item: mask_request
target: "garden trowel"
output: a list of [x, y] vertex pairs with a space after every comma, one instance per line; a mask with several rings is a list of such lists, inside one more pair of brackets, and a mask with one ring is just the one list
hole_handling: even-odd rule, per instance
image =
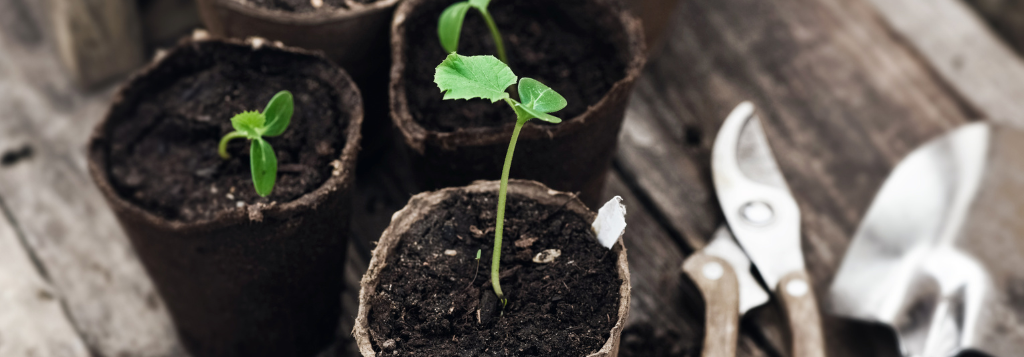
[[984, 122], [965, 125], [916, 149], [897, 165], [878, 193], [857, 230], [830, 290], [828, 309], [837, 315], [889, 325], [896, 331], [904, 355], [920, 357], [948, 357], [969, 350], [996, 356], [1020, 356], [1024, 351], [1024, 131]]

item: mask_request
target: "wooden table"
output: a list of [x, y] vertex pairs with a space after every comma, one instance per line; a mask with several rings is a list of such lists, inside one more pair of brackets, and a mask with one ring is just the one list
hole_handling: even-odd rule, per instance
[[[970, 120], [988, 117], [1021, 126], [1024, 119], [1024, 64], [959, 0], [684, 0], [677, 11], [663, 50], [650, 62], [633, 96], [605, 195], [622, 195], [629, 208], [627, 244], [633, 281], [633, 297], [629, 323], [623, 335], [622, 356], [697, 356], [702, 346], [703, 302], [694, 287], [681, 276], [680, 265], [688, 253], [701, 247], [722, 219], [710, 183], [709, 154], [718, 127], [730, 109], [745, 99], [758, 105], [771, 143], [803, 213], [803, 248], [817, 295], [823, 296], [857, 224], [889, 170], [916, 145]], [[178, 356], [184, 354], [162, 303], [109, 210], [87, 174], [83, 147], [93, 126], [103, 115], [113, 89], [90, 93], [78, 92], [59, 64], [52, 40], [39, 24], [43, 17], [23, 0], [0, 0], [0, 238], [0, 356]], [[386, 151], [380, 161], [362, 167], [346, 280], [354, 288], [366, 266], [370, 249], [391, 216], [412, 195], [395, 151]], [[885, 328], [824, 316], [830, 356], [898, 356], [895, 339]], [[739, 353], [743, 356], [787, 356], [787, 333], [777, 301], [750, 312], [742, 322]], [[355, 288], [344, 293], [338, 345], [323, 355], [354, 355], [349, 334], [356, 305]]]

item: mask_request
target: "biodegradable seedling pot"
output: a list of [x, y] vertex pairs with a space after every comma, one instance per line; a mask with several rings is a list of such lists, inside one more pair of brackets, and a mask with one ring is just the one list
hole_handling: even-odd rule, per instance
[[[388, 27], [394, 8], [399, 0], [360, 1], [354, 0], [324, 0], [322, 8], [305, 11], [258, 4], [252, 0], [197, 0], [200, 15], [208, 31], [215, 37], [233, 37], [244, 38], [256, 36], [302, 48], [324, 51], [327, 56], [336, 61], [358, 79], [362, 74], [386, 63]], [[273, 3], [270, 1], [263, 1], [259, 3]]]
[[[273, 41], [280, 41], [286, 45], [321, 51], [344, 68], [354, 79], [362, 90], [366, 113], [366, 119], [363, 129], [366, 147], [360, 155], [376, 153], [392, 140], [390, 122], [387, 117], [387, 76], [389, 64], [388, 31], [394, 9], [399, 0], [323, 0], [321, 8], [313, 9], [309, 0], [282, 1], [262, 0], [197, 0], [200, 17], [212, 36], [222, 38], [236, 38], [261, 37]], [[300, 5], [298, 9], [274, 5], [274, 3]]]
[[[616, 0], [524, 0], [512, 2], [493, 1], [490, 11], [504, 36], [512, 70], [519, 76], [537, 79], [566, 98], [569, 106], [553, 114], [565, 120], [555, 126], [534, 121], [525, 125], [519, 138], [510, 177], [537, 180], [555, 189], [580, 193], [583, 202], [594, 208], [605, 181], [631, 90], [645, 62], [643, 33], [639, 21], [621, 9]], [[398, 7], [392, 26], [391, 117], [401, 136], [402, 145], [406, 148], [420, 187], [424, 189], [459, 186], [478, 179], [497, 179], [501, 173], [504, 158], [516, 119], [505, 104], [479, 100], [444, 100], [433, 79], [434, 68], [447, 57], [436, 36], [437, 18], [451, 0], [406, 0]], [[458, 53], [465, 55], [494, 54], [493, 41], [480, 16], [472, 11], [466, 16]]]
[[[479, 181], [468, 186], [418, 194], [401, 210], [394, 215], [373, 253], [368, 272], [362, 277], [358, 313], [353, 333], [362, 356], [484, 354], [494, 356], [534, 355], [607, 357], [617, 355], [621, 332], [628, 314], [630, 299], [630, 284], [626, 252], [620, 235], [610, 250], [599, 244], [590, 227], [596, 216], [573, 195], [552, 190], [535, 181], [511, 180], [508, 187], [505, 236], [502, 250], [501, 285], [509, 301], [503, 313], [490, 285], [490, 264], [498, 181]], [[477, 249], [482, 249], [479, 270], [475, 270]], [[549, 254], [544, 258], [551, 249], [560, 249], [560, 255]]]
[[[359, 146], [362, 114], [360, 94], [347, 74], [323, 56], [296, 49], [279, 47], [256, 41], [186, 41], [135, 75], [116, 94], [105, 119], [99, 123], [88, 146], [89, 171], [114, 212], [166, 304], [186, 348], [196, 356], [311, 356], [332, 342], [338, 319], [356, 159]], [[295, 113], [287, 130], [280, 136], [267, 138], [277, 155], [279, 169], [275, 189], [266, 199], [256, 195], [249, 170], [249, 142], [234, 139], [227, 149], [234, 157], [223, 161], [216, 152], [219, 139], [232, 130], [229, 119], [241, 110], [260, 110], [279, 89], [294, 93]]]

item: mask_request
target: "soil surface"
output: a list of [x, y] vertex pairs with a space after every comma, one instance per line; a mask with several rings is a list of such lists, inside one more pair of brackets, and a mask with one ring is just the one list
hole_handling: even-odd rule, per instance
[[[489, 9], [503, 36], [512, 71], [518, 76], [533, 78], [549, 86], [566, 98], [568, 106], [554, 115], [566, 120], [582, 114], [588, 107], [597, 103], [625, 73], [626, 63], [621, 60], [607, 33], [593, 24], [594, 20], [585, 14], [594, 12], [592, 2], [580, 0], [520, 0], [492, 2]], [[444, 60], [446, 55], [438, 39], [436, 30], [438, 16], [451, 1], [431, 1], [424, 4], [425, 9], [407, 21], [406, 48], [407, 59], [405, 75], [411, 114], [415, 120], [427, 129], [445, 132], [455, 131], [459, 128], [500, 126], [516, 122], [514, 112], [503, 102], [491, 103], [485, 100], [442, 100], [442, 95], [433, 80], [436, 66]], [[496, 55], [494, 43], [483, 19], [476, 10], [470, 10], [465, 19], [458, 52], [464, 55]]]
[[[381, 274], [376, 295], [370, 301], [369, 327], [374, 348], [382, 356], [584, 356], [598, 351], [607, 340], [617, 318], [621, 280], [616, 273], [617, 254], [597, 244], [588, 222], [560, 206], [546, 206], [510, 195], [506, 210], [506, 224], [502, 247], [501, 286], [509, 301], [503, 314], [490, 282], [490, 269], [496, 201], [496, 193], [475, 193], [453, 197], [443, 202], [425, 219], [413, 225], [400, 242]], [[561, 255], [548, 264], [533, 263], [534, 255], [548, 249], [560, 249]], [[475, 259], [478, 249], [483, 251], [478, 267]]]
[[[246, 0], [259, 7], [290, 12], [310, 12], [322, 10], [331, 10], [339, 8], [349, 8], [345, 0], [322, 0], [322, 6], [319, 8], [313, 7], [311, 0]], [[378, 0], [352, 0], [352, 1], [365, 4], [374, 2]]]
[[[275, 51], [254, 51], [244, 46], [204, 46], [216, 50], [189, 57], [176, 67], [183, 73], [181, 78], [146, 96], [134, 109], [129, 117], [120, 119], [112, 130], [109, 166], [113, 185], [122, 196], [148, 210], [171, 220], [192, 221], [210, 219], [220, 212], [237, 209], [241, 204], [288, 202], [316, 189], [332, 175], [331, 162], [339, 158], [345, 143], [344, 134], [348, 119], [347, 114], [339, 109], [336, 100], [339, 96], [335, 88], [309, 74], [319, 65], [323, 71], [337, 70], [315, 57]], [[281, 136], [265, 138], [275, 150], [279, 166], [278, 177], [271, 195], [263, 199], [256, 194], [251, 177], [248, 139], [231, 140], [227, 151], [233, 156], [228, 160], [221, 159], [216, 151], [220, 138], [233, 130], [229, 120], [234, 114], [247, 110], [263, 110], [272, 96], [280, 90], [291, 90], [295, 101], [293, 117], [287, 130]]]

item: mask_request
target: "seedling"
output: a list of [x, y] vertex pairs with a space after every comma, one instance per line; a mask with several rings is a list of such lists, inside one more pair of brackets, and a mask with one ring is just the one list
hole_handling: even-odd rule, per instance
[[475, 260], [476, 260], [476, 267], [473, 275], [473, 279], [467, 287], [471, 287], [474, 282], [475, 282], [477, 274], [478, 274], [479, 266], [482, 250], [478, 249]]
[[250, 162], [252, 177], [255, 189], [258, 195], [265, 197], [271, 193], [276, 181], [277, 171], [277, 160], [273, 149], [263, 137], [274, 137], [282, 134], [287, 128], [293, 113], [293, 98], [291, 93], [287, 91], [280, 91], [271, 99], [262, 113], [255, 111], [246, 111], [238, 114], [231, 118], [231, 123], [235, 131], [227, 134], [221, 139], [218, 149], [219, 155], [225, 160], [230, 158], [227, 149], [227, 145], [230, 140], [238, 138], [247, 138], [250, 142]]
[[509, 63], [506, 55], [503, 41], [500, 33], [492, 17], [487, 9], [491, 0], [469, 0], [452, 4], [442, 12], [438, 24], [438, 36], [443, 47], [447, 53], [452, 53], [457, 51], [460, 36], [464, 19], [470, 7], [477, 9], [484, 19], [489, 29], [496, 46], [497, 54], [499, 59], [506, 64]]
[[[499, 268], [507, 185], [510, 168], [517, 139], [524, 124], [534, 118], [557, 124], [562, 120], [549, 114], [562, 109], [568, 104], [560, 94], [540, 82], [530, 78], [522, 78], [520, 81], [508, 66], [493, 56], [462, 56], [453, 52], [436, 68], [434, 81], [444, 95], [443, 99], [470, 99], [479, 98], [489, 100], [493, 103], [503, 99], [516, 113], [517, 118], [505, 159], [500, 182], [491, 272], [492, 285], [497, 296], [505, 307], [507, 300], [501, 290], [499, 279]], [[512, 99], [506, 90], [518, 81], [518, 93], [523, 102]]]

